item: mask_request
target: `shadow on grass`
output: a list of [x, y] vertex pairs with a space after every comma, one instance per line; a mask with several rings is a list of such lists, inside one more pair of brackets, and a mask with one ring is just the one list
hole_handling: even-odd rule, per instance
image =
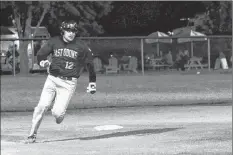
[[41, 141], [43, 143], [55, 142], [62, 141], [80, 140], [91, 140], [104, 139], [117, 137], [134, 136], [142, 136], [154, 134], [158, 134], [166, 132], [174, 131], [179, 129], [183, 129], [181, 128], [164, 128], [160, 129], [149, 129], [137, 130], [121, 132], [117, 132], [108, 134], [101, 135], [88, 137], [70, 138], [64, 139], [51, 140]]

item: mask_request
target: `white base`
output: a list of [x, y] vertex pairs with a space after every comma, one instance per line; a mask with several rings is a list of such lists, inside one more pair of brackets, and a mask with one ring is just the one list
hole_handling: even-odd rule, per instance
[[105, 125], [101, 126], [97, 126], [93, 128], [98, 131], [107, 130], [112, 130], [121, 129], [124, 127], [117, 125]]

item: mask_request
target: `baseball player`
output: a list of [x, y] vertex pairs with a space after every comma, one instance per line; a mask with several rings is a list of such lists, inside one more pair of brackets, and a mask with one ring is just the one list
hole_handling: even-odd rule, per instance
[[[93, 64], [92, 59], [92, 54], [90, 49], [80, 40], [76, 38], [77, 30], [77, 23], [72, 20], [68, 21], [64, 21], [60, 27], [61, 32], [61, 36], [51, 37], [46, 44], [41, 48], [37, 54], [38, 63], [42, 67], [48, 68], [48, 73], [49, 73], [44, 85], [38, 105], [36, 106], [34, 110], [31, 129], [28, 137], [25, 143], [32, 143], [36, 141], [37, 131], [39, 127], [43, 117], [48, 108], [53, 105], [51, 110], [52, 114], [55, 118], [57, 124], [59, 124], [63, 121], [66, 111], [69, 102], [75, 91], [77, 83], [77, 80], [81, 74], [85, 66], [89, 73], [89, 84], [87, 88], [87, 92], [93, 94], [96, 92], [96, 75]], [[51, 53], [51, 62], [46, 59]]]

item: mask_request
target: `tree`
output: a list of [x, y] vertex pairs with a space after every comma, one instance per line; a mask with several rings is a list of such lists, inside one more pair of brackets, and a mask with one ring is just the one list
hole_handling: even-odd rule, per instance
[[206, 8], [205, 12], [198, 14], [190, 21], [192, 21], [194, 26], [193, 27], [198, 31], [200, 31], [207, 34], [232, 34], [232, 2], [230, 1], [222, 1], [216, 2], [218, 1], [214, 2], [203, 2]]
[[[198, 14], [192, 19], [191, 18], [191, 22], [193, 22], [193, 28], [197, 31], [207, 34], [212, 35], [232, 35], [232, 2], [230, 1], [209, 2], [205, 1], [207, 2], [203, 2], [205, 6], [206, 7], [205, 12]], [[210, 40], [212, 53], [210, 54], [215, 54], [219, 52], [220, 51], [224, 51], [226, 55], [227, 56], [231, 55], [232, 43], [232, 39], [230, 38], [224, 38], [220, 37], [222, 38], [213, 38]]]
[[114, 22], [112, 23], [121, 24], [125, 28], [129, 26], [135, 25], [142, 26], [147, 25], [149, 21], [154, 20], [156, 20], [156, 18], [154, 18], [160, 14], [159, 9], [160, 3], [158, 2], [127, 2], [123, 3], [115, 4], [118, 5], [117, 10], [116, 9], [117, 16]]
[[[141, 32], [145, 31], [145, 29], [143, 29], [149, 25], [151, 21], [155, 21], [157, 16], [160, 12], [159, 11], [159, 2], [144, 2], [140, 1], [136, 2], [131, 1], [129, 2], [122, 2], [118, 1], [120, 2], [113, 2], [114, 8], [109, 15], [103, 18], [102, 18], [101, 22], [105, 27], [106, 31], [110, 32], [111, 34], [116, 36], [123, 35], [132, 35]], [[140, 30], [139, 32], [138, 30], [139, 28]], [[135, 33], [136, 28], [137, 30]]]
[[[12, 10], [13, 14], [12, 17], [12, 21], [18, 32], [19, 38], [25, 39], [26, 38], [31, 38], [37, 33], [37, 29], [32, 34], [31, 30], [31, 26], [35, 23], [37, 28], [39, 27], [45, 18], [45, 16], [47, 21], [48, 19], [48, 24], [54, 24], [58, 26], [63, 19], [72, 18], [77, 19], [80, 31], [80, 36], [86, 36], [90, 35], [90, 31], [98, 33], [103, 33], [103, 29], [101, 25], [98, 24], [97, 20], [103, 16], [108, 14], [112, 8], [111, 2], [101, 1], [103, 2], [93, 1], [43, 1], [22, 1], [16, 2], [18, 1], [7, 2], [1, 1], [1, 9], [8, 6], [12, 6]], [[20, 73], [26, 75], [29, 73], [28, 56], [27, 50], [29, 41], [24, 41], [20, 40], [20, 45], [19, 49], [20, 55]]]
[[[113, 3], [114, 9], [106, 17], [102, 18], [101, 22], [105, 29], [107, 31], [113, 35], [117, 36], [122, 35], [144, 35], [142, 36], [148, 35], [153, 32], [158, 31], [167, 32], [172, 30], [175, 28], [183, 26], [187, 24], [183, 21], [180, 21], [180, 18], [187, 18], [192, 17], [197, 13], [195, 12], [200, 12], [204, 10], [202, 2], [176, 2], [168, 1], [170, 2], [162, 1], [151, 1], [123, 2], [118, 1]], [[109, 33], [105, 35], [110, 35]]]
[[70, 18], [73, 19], [77, 19], [79, 28], [79, 34], [77, 35], [84, 36], [90, 36], [90, 34], [95, 35], [96, 35], [100, 34], [104, 32], [102, 25], [99, 24], [98, 20], [109, 13], [112, 9], [114, 7], [110, 4], [113, 2], [103, 1], [69, 1], [70, 2], [66, 1], [62, 2], [51, 2], [52, 9], [51, 10], [48, 14], [48, 20], [51, 25], [59, 25], [62, 20]]

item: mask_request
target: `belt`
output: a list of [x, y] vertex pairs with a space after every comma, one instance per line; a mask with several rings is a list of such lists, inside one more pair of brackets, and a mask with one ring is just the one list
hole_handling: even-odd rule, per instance
[[74, 77], [70, 77], [58, 76], [54, 76], [64, 80], [70, 80], [70, 82], [73, 78]]

